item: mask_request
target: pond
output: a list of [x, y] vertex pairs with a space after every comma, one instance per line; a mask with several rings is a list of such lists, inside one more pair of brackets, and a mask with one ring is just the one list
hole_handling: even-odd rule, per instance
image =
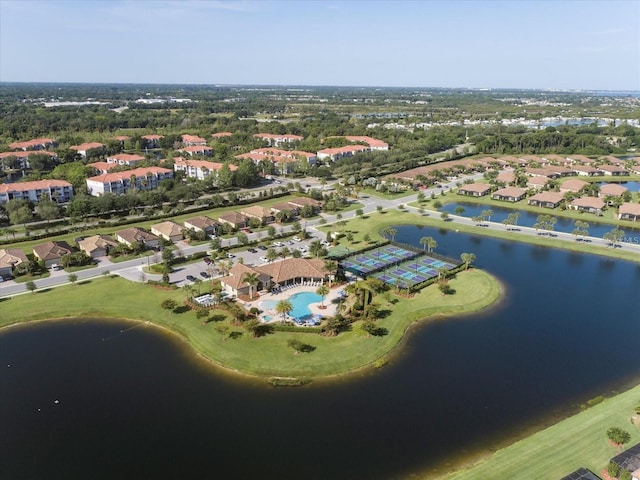
[[435, 252], [458, 258], [463, 251], [477, 254], [477, 264], [495, 274], [507, 287], [501, 305], [477, 315], [434, 322], [413, 330], [401, 352], [385, 368], [330, 382], [316, 382], [301, 388], [276, 388], [224, 375], [197, 358], [180, 341], [155, 329], [126, 322], [107, 322], [90, 319], [36, 324], [5, 329], [0, 335], [0, 478], [87, 478], [107, 479], [172, 478], [221, 478], [390, 479], [417, 473], [441, 471], [447, 463], [502, 445], [553, 419], [574, 411], [577, 405], [594, 396], [640, 382], [640, 266], [632, 263], [434, 229], [399, 225], [396, 239], [419, 247], [419, 238], [431, 235], [438, 243]]
[[[517, 223], [518, 226], [532, 227], [537, 221], [537, 217], [541, 214], [520, 210], [515, 205], [514, 208], [504, 208], [464, 202], [455, 202], [444, 205], [440, 210], [451, 214], [461, 215], [454, 213], [457, 207], [461, 207], [465, 209], [461, 216], [471, 218], [480, 215], [482, 211], [490, 209], [494, 212], [490, 219], [491, 222], [500, 223], [508, 217], [508, 215], [516, 211], [520, 214]], [[601, 238], [608, 232], [616, 228], [615, 225], [606, 224], [598, 222], [598, 218], [593, 214], [585, 214], [581, 216], [580, 220], [585, 221], [589, 224], [588, 232], [588, 236]], [[556, 217], [557, 221], [554, 227], [554, 231], [559, 232], [571, 233], [575, 228], [575, 219], [557, 216], [554, 210], [550, 209], [547, 214]], [[637, 237], [640, 233], [640, 224], [638, 228], [620, 227], [629, 236], [633, 236]]]

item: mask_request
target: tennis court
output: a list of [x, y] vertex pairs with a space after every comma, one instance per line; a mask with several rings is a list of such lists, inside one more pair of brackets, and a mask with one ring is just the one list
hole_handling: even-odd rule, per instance
[[341, 262], [344, 269], [362, 277], [372, 277], [377, 278], [388, 284], [407, 288], [421, 283], [433, 277], [437, 277], [442, 270], [450, 270], [458, 266], [453, 263], [431, 257], [421, 252], [413, 251], [392, 245], [387, 245], [369, 251], [357, 253]]

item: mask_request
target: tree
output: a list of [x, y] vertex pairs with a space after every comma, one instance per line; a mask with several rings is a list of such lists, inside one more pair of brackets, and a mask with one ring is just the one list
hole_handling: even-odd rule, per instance
[[68, 281], [73, 284], [77, 281], [78, 277], [76, 274], [69, 274], [68, 277]]
[[34, 281], [27, 281], [25, 284], [26, 289], [32, 293], [33, 294], [37, 288], [37, 287]]
[[248, 236], [243, 232], [239, 232], [237, 236], [237, 238], [238, 244], [243, 245], [247, 245], [248, 243]]
[[550, 232], [554, 230], [555, 223], [557, 222], [557, 218], [550, 215], [542, 214], [537, 216], [536, 222], [533, 226], [536, 230], [541, 229], [545, 231]]
[[275, 307], [275, 311], [282, 316], [282, 319], [285, 320], [287, 315], [293, 310], [293, 306], [291, 302], [287, 299], [283, 299], [283, 300], [278, 301]]
[[624, 237], [625, 233], [624, 231], [618, 228], [615, 228], [609, 232], [608, 232], [603, 235], [603, 239], [608, 241], [613, 248], [617, 247]]
[[253, 289], [259, 282], [259, 274], [257, 273], [246, 272], [243, 277], [243, 281], [249, 285], [249, 299], [251, 300], [253, 297]]
[[493, 210], [489, 209], [481, 211], [480, 215], [483, 219], [487, 219], [487, 221], [490, 221], [491, 216], [494, 214]]
[[304, 348], [304, 343], [297, 339], [289, 339], [287, 342], [287, 346], [293, 349], [296, 355], [300, 353]]
[[377, 329], [377, 326], [375, 322], [371, 320], [366, 320], [362, 322], [361, 328], [367, 333], [367, 337], [369, 337], [374, 334]]
[[166, 299], [161, 302], [161, 308], [170, 311], [172, 314], [175, 309], [176, 309], [178, 305], [177, 303], [174, 299], [168, 298], [170, 299]]
[[441, 216], [442, 220], [447, 221], [449, 218], [449, 214], [447, 212], [443, 211], [440, 216]]
[[8, 209], [10, 222], [15, 225], [20, 224], [25, 224], [31, 221], [33, 217], [32, 211], [30, 207], [26, 205], [24, 205], [12, 210]]
[[223, 341], [226, 341], [227, 335], [228, 329], [229, 331], [229, 326], [225, 324], [219, 323], [215, 326], [216, 333], [217, 331], [222, 337]]
[[618, 427], [610, 427], [606, 433], [608, 439], [613, 443], [619, 446], [621, 446], [629, 442], [631, 438], [630, 434], [626, 431]]
[[316, 289], [315, 293], [321, 296], [321, 308], [324, 308], [324, 301], [325, 297], [329, 294], [329, 289], [323, 284], [322, 284]]
[[422, 237], [420, 240], [420, 245], [421, 243], [426, 250], [429, 253], [438, 246], [437, 241], [433, 238], [429, 236], [427, 237]]
[[309, 249], [310, 254], [315, 256], [317, 258], [326, 255], [326, 251], [320, 240], [315, 240], [310, 244]]
[[468, 269], [470, 265], [474, 262], [476, 258], [475, 254], [471, 253], [461, 253], [461, 258], [465, 265], [465, 270]]
[[38, 216], [49, 223], [50, 221], [60, 217], [60, 209], [59, 205], [55, 202], [51, 200], [47, 199], [43, 199], [38, 202], [37, 207]]
[[457, 215], [463, 215], [461, 214], [465, 213], [465, 208], [461, 206], [457, 206], [454, 211]]
[[507, 230], [510, 230], [512, 226], [517, 225], [517, 222], [519, 218], [520, 214], [519, 212], [512, 212], [502, 222], [507, 228]]
[[265, 255], [265, 259], [266, 258], [268, 262], [272, 262], [278, 258], [278, 253], [274, 248], [270, 247], [267, 251]]
[[577, 236], [575, 237], [584, 236], [588, 236], [588, 231], [589, 225], [587, 222], [580, 220], [576, 220], [574, 226], [575, 224], [575, 227], [571, 234]]

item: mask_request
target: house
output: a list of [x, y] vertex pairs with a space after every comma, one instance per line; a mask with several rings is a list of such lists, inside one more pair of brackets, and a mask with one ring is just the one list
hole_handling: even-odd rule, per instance
[[99, 162], [93, 162], [86, 165], [95, 169], [95, 170], [98, 175], [103, 174], [105, 174], [119, 166], [117, 163]]
[[[208, 177], [214, 171], [218, 171], [222, 168], [224, 164], [202, 160], [188, 160], [181, 157], [174, 158], [174, 171], [183, 171], [188, 177], [202, 180]], [[233, 171], [237, 170], [238, 166], [229, 164], [229, 169]]]
[[78, 241], [78, 248], [83, 251], [92, 258], [104, 257], [108, 255], [110, 250], [118, 245], [118, 242], [108, 235], [94, 235]]
[[640, 220], [640, 204], [631, 203], [629, 202], [624, 202], [619, 208], [618, 218], [622, 220], [629, 220], [636, 221]]
[[47, 155], [53, 160], [57, 160], [57, 153], [44, 150], [38, 151], [28, 151], [6, 152], [0, 153], [0, 168], [7, 170], [26, 169], [31, 168], [29, 161], [29, 157], [34, 154], [41, 155]]
[[197, 146], [199, 145], [190, 145], [192, 146], [187, 146], [176, 151], [184, 154], [188, 154], [191, 156], [195, 155], [208, 156], [213, 156], [213, 148], [205, 145]]
[[367, 144], [371, 150], [385, 151], [389, 149], [389, 145], [385, 142], [381, 140], [375, 139], [371, 137], [365, 136], [346, 136], [345, 138], [351, 142], [358, 142]]
[[27, 263], [29, 261], [24, 253], [21, 249], [0, 249], [0, 278], [11, 278], [14, 268], [23, 263]]
[[504, 164], [506, 164], [515, 167], [526, 167], [529, 163], [528, 161], [522, 158], [518, 158], [513, 156], [504, 156], [497, 159]]
[[212, 134], [212, 138], [218, 138], [229, 137], [233, 136], [233, 133], [231, 132], [220, 132]]
[[567, 159], [572, 165], [575, 164], [589, 165], [595, 162], [595, 160], [591, 159], [590, 158], [583, 155], [572, 155], [568, 157], [567, 158]]
[[568, 475], [561, 478], [560, 480], [601, 480], [599, 477], [589, 470], [585, 468], [580, 468], [576, 470]]
[[550, 155], [545, 155], [541, 158], [548, 164], [553, 164], [565, 166], [571, 162], [565, 157], [559, 155], [553, 154], [548, 154]]
[[138, 227], [131, 227], [126, 229], [116, 232], [114, 236], [117, 241], [131, 247], [142, 245], [147, 248], [155, 249], [159, 247], [159, 237]]
[[257, 274], [259, 282], [252, 287], [254, 292], [271, 289], [272, 281], [271, 276], [253, 267], [238, 263], [236, 263], [230, 270], [228, 275], [221, 277], [220, 280], [223, 290], [228, 294], [232, 296], [245, 295], [249, 295], [250, 286], [245, 280], [245, 274]]
[[300, 210], [307, 206], [310, 206], [314, 212], [318, 211], [322, 207], [322, 202], [308, 197], [297, 197], [288, 201], [289, 204], [296, 208]]
[[144, 156], [133, 154], [121, 153], [107, 157], [106, 162], [112, 164], [131, 166], [136, 165], [146, 160]]
[[497, 175], [496, 180], [497, 182], [509, 185], [509, 184], [513, 184], [516, 180], [516, 175], [513, 171], [509, 171], [505, 170], [506, 171], [502, 171]]
[[33, 247], [33, 252], [36, 258], [37, 258], [43, 262], [45, 267], [49, 268], [55, 265], [60, 265], [63, 256], [73, 253], [72, 247], [68, 243], [61, 241], [50, 241], [43, 244], [37, 245]]
[[626, 160], [615, 157], [611, 155], [607, 156], [604, 156], [599, 158], [599, 160], [604, 161], [609, 164], [613, 165], [624, 166], [626, 162]]
[[559, 185], [559, 189], [561, 193], [566, 193], [570, 192], [575, 193], [579, 193], [581, 190], [589, 185], [589, 183], [578, 179], [571, 179]]
[[623, 166], [615, 165], [608, 165], [604, 164], [597, 167], [598, 171], [606, 176], [621, 176], [628, 175], [627, 170]]
[[542, 192], [533, 196], [528, 199], [528, 204], [534, 206], [538, 206], [548, 208], [554, 208], [558, 207], [563, 200], [564, 196], [561, 192]]
[[533, 188], [537, 190], [539, 190], [546, 186], [549, 182], [550, 180], [548, 177], [544, 176], [533, 176], [535, 177], [530, 177], [527, 181], [526, 186], [529, 188]]
[[640, 480], [640, 443], [632, 446], [610, 459], [610, 462], [617, 464], [620, 468], [629, 472], [633, 480]]
[[165, 168], [157, 167], [142, 167], [131, 170], [123, 171], [119, 172], [107, 173], [92, 177], [86, 179], [87, 189], [90, 195], [95, 196], [100, 196], [106, 193], [111, 193], [117, 195], [123, 194], [132, 189], [145, 190], [153, 190], [158, 188], [159, 184], [162, 180], [173, 178], [173, 171]]
[[506, 201], [515, 202], [519, 201], [525, 198], [528, 189], [517, 187], [507, 187], [498, 190], [491, 195], [493, 199]]
[[124, 143], [124, 142], [131, 139], [131, 137], [129, 136], [121, 135], [119, 136], [115, 136], [114, 138], [115, 140], [121, 142], [123, 145]]
[[298, 216], [300, 208], [297, 207], [287, 202], [279, 202], [271, 206], [271, 211], [274, 215], [280, 212], [286, 211], [290, 212], [294, 216]]
[[351, 145], [347, 146], [341, 147], [322, 149], [317, 152], [317, 158], [321, 160], [328, 159], [332, 161], [335, 161], [346, 157], [350, 157], [356, 154], [366, 152], [368, 152], [372, 149], [367, 145]]
[[558, 178], [562, 175], [554, 169], [547, 167], [540, 168], [526, 167], [524, 170], [526, 174], [533, 177], [538, 176], [546, 177], [552, 179]]
[[602, 215], [602, 211], [605, 205], [604, 200], [598, 197], [583, 197], [575, 199], [569, 203], [568, 208], [576, 210], [585, 212], [594, 213], [598, 215]]
[[15, 150], [31, 151], [36, 150], [46, 150], [57, 145], [56, 140], [49, 138], [38, 138], [30, 140], [21, 142], [17, 142], [9, 144], [9, 148]]
[[101, 154], [106, 145], [96, 142], [89, 142], [87, 143], [81, 143], [83, 144], [68, 147], [73, 150], [76, 150], [79, 155], [84, 158], [88, 156], [93, 156]]
[[151, 230], [152, 234], [156, 235], [163, 238], [168, 241], [175, 242], [183, 239], [184, 235], [182, 232], [184, 227], [173, 221], [168, 220], [151, 226]]
[[209, 235], [213, 235], [217, 234], [218, 229], [219, 225], [216, 221], [206, 216], [197, 216], [184, 221], [185, 228], [198, 232], [203, 232]]
[[181, 135], [182, 142], [186, 147], [191, 146], [205, 146], [206, 144], [206, 139], [193, 135], [188, 134], [185, 134]]
[[283, 135], [263, 133], [253, 134], [254, 138], [262, 140], [268, 142], [269, 146], [278, 146], [299, 141], [303, 141], [304, 137], [297, 135], [289, 135], [285, 134]]
[[293, 172], [296, 166], [299, 162], [304, 161], [310, 165], [315, 165], [318, 157], [313, 153], [295, 150], [288, 151], [275, 148], [258, 148], [244, 154], [236, 155], [235, 158], [244, 159], [250, 159], [257, 165], [264, 161], [273, 163], [276, 169], [280, 174], [285, 175]]
[[246, 228], [248, 224], [248, 218], [244, 215], [238, 212], [233, 211], [220, 215], [217, 220], [221, 223], [229, 225], [235, 229]]
[[7, 184], [0, 184], [0, 204], [7, 202], [14, 199], [25, 199], [37, 203], [43, 196], [60, 204], [68, 202], [73, 198], [73, 187], [69, 182], [62, 180], [36, 180], [38, 181], [22, 182]]
[[571, 168], [575, 171], [578, 176], [596, 176], [600, 174], [600, 172], [596, 168], [589, 165], [583, 165], [577, 164], [579, 165], [572, 165]]
[[145, 142], [145, 147], [148, 148], [158, 148], [160, 144], [160, 140], [165, 137], [161, 135], [148, 134], [150, 135], [145, 135], [141, 137]]
[[459, 187], [457, 193], [461, 195], [465, 195], [469, 196], [480, 197], [489, 194], [493, 188], [490, 184], [476, 183], [469, 184], [463, 185]]
[[609, 196], [614, 197], [619, 197], [629, 190], [620, 184], [613, 183], [609, 183], [600, 186], [599, 193], [599, 197], [605, 197]]
[[253, 218], [257, 219], [264, 225], [268, 223], [272, 223], [274, 221], [274, 217], [270, 209], [257, 205], [253, 205], [248, 207], [243, 208], [240, 212], [243, 215], [249, 218]]

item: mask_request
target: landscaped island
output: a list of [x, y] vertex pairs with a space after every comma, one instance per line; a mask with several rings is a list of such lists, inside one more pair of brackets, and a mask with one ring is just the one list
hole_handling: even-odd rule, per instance
[[[499, 298], [501, 289], [498, 281], [487, 273], [474, 268], [458, 274], [448, 282], [455, 294], [444, 295], [434, 284], [409, 298], [392, 294], [380, 301], [380, 308], [389, 312], [375, 324], [386, 331], [384, 335], [370, 335], [356, 322], [350, 328], [334, 337], [322, 336], [316, 333], [283, 332], [279, 331], [255, 339], [243, 328], [232, 325], [227, 310], [211, 310], [206, 320], [197, 317], [195, 311], [178, 309], [168, 310], [161, 307], [163, 300], [172, 299], [181, 306], [186, 299], [184, 291], [158, 289], [148, 285], [130, 282], [114, 276], [96, 279], [76, 284], [2, 300], [0, 326], [49, 319], [84, 317], [123, 319], [146, 322], [168, 329], [187, 341], [198, 354], [227, 369], [254, 376], [269, 377], [290, 377], [307, 379], [348, 373], [368, 366], [385, 364], [387, 357], [400, 342], [411, 325], [420, 320], [469, 313], [487, 308]], [[309, 347], [307, 353], [295, 354], [289, 340], [298, 340]]]

